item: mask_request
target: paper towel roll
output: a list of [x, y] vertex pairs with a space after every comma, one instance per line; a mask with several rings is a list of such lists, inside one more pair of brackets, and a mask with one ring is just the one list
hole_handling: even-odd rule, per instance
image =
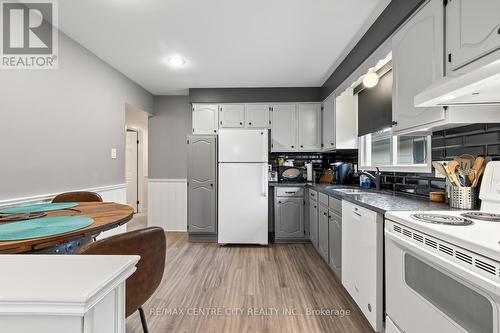
[[306, 163], [305, 166], [306, 166], [307, 176], [307, 181], [312, 181], [313, 179], [313, 168], [312, 163]]

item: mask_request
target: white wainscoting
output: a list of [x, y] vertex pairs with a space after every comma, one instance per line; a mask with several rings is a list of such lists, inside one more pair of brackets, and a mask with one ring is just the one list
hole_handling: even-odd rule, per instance
[[[90, 191], [98, 193], [102, 197], [104, 202], [114, 202], [126, 204], [126, 184], [119, 184], [102, 186], [82, 189], [66, 190], [57, 193], [41, 194], [31, 196], [0, 200], [0, 208], [4, 208], [14, 206], [49, 202], [58, 194], [63, 192], [80, 191]], [[101, 233], [97, 238], [100, 239], [119, 233], [126, 232], [126, 224], [118, 227]]]
[[187, 179], [150, 179], [148, 189], [148, 225], [153, 226], [159, 226], [168, 231], [187, 231]]

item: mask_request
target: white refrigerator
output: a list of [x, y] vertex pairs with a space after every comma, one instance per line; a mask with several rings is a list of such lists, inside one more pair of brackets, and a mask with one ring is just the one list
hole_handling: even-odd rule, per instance
[[218, 137], [218, 244], [255, 244], [268, 245], [268, 130], [219, 129]]

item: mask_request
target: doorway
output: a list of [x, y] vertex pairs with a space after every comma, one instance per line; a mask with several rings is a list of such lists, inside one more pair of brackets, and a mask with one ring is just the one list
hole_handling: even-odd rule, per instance
[[134, 130], [127, 129], [126, 134], [126, 154], [125, 176], [127, 196], [127, 204], [133, 207], [136, 214], [138, 212], [139, 198], [139, 179], [138, 175], [139, 167], [139, 133]]

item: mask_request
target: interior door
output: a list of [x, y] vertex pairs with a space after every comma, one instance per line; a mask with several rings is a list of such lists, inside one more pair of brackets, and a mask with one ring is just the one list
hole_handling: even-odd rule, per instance
[[126, 156], [125, 175], [127, 195], [127, 204], [134, 208], [134, 212], [138, 211], [138, 131], [126, 131]]
[[500, 1], [496, 0], [454, 0], [448, 2], [446, 9], [446, 30], [447, 50], [452, 71], [458, 69], [477, 59], [490, 53], [500, 48]]
[[188, 136], [188, 224], [190, 233], [211, 233], [216, 232], [216, 169], [217, 165], [216, 154], [216, 136]]
[[243, 128], [245, 125], [245, 106], [242, 104], [224, 104], [220, 105], [219, 116], [219, 123], [222, 128]]
[[299, 149], [307, 151], [317, 151], [321, 149], [321, 105], [318, 103], [299, 103], [298, 120], [298, 135]]
[[414, 106], [414, 96], [426, 89], [433, 83], [444, 76], [443, 54], [444, 50], [443, 30], [444, 26], [444, 12], [442, 0], [431, 0], [393, 36], [393, 111], [394, 131], [402, 131], [413, 127], [431, 123], [445, 119], [445, 110], [441, 107], [418, 108]]
[[270, 111], [270, 108], [268, 104], [246, 104], [246, 128], [270, 128], [270, 119], [269, 115]]

